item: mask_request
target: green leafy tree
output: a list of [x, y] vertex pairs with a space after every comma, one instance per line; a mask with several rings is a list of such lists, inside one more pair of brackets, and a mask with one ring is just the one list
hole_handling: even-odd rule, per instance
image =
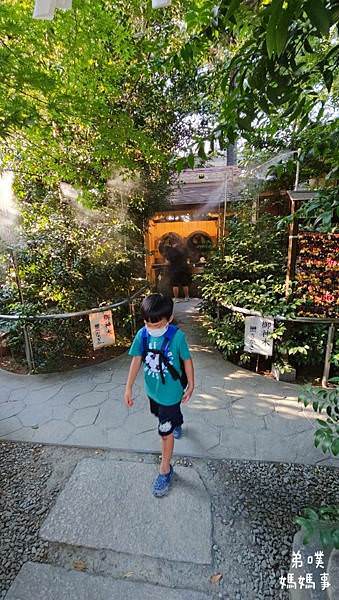
[[[326, 412], [326, 420], [322, 419], [316, 419], [319, 426], [315, 432], [314, 439], [315, 446], [321, 449], [324, 453], [328, 453], [336, 457], [339, 453], [339, 378], [332, 378], [329, 383], [335, 384], [331, 388], [327, 389], [316, 388], [311, 386], [305, 386], [299, 396], [298, 401], [306, 407], [311, 405], [314, 411], [320, 415]], [[303, 540], [306, 545], [314, 535], [319, 534], [322, 545], [332, 547], [339, 549], [339, 505], [324, 505], [320, 507], [309, 507], [304, 509], [302, 516], [295, 517], [295, 521], [302, 529], [304, 536]]]
[[[286, 259], [285, 237], [277, 228], [278, 218], [266, 213], [264, 207], [258, 219], [253, 218], [251, 203], [245, 204], [230, 223], [228, 234], [210, 258], [203, 274], [197, 277], [203, 300], [203, 309], [208, 334], [211, 339], [227, 358], [243, 364], [249, 363], [251, 356], [243, 351], [244, 341], [244, 318], [241, 314], [232, 312], [226, 306], [236, 306], [250, 310], [255, 310], [266, 316], [283, 316], [290, 318], [297, 317], [307, 298], [300, 298], [292, 293], [286, 300], [285, 291]], [[296, 368], [321, 367], [327, 334], [326, 325], [302, 325], [298, 323], [276, 322], [274, 333], [274, 354], [273, 359], [283, 370], [289, 363]]]

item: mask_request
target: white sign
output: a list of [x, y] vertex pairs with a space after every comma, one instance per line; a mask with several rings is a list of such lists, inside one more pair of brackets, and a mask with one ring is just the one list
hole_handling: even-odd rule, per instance
[[105, 346], [114, 345], [115, 343], [115, 335], [112, 317], [112, 312], [110, 310], [102, 312], [94, 313], [89, 315], [90, 324], [93, 344], [94, 351]]
[[35, 0], [35, 4], [34, 8], [33, 17], [35, 19], [52, 20], [54, 16], [55, 9], [60, 9], [66, 11], [72, 8], [72, 0]]
[[152, 0], [152, 8], [154, 9], [167, 7], [171, 5], [171, 0]]
[[265, 318], [253, 316], [245, 318], [245, 335], [244, 350], [247, 352], [256, 353], [268, 356], [272, 356], [273, 352], [273, 339], [269, 336], [274, 330], [274, 320], [270, 318]]

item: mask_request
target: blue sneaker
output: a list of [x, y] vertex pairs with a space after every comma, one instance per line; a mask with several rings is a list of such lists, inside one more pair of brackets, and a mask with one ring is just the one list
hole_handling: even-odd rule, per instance
[[155, 497], [160, 497], [164, 496], [168, 493], [169, 489], [174, 473], [173, 467], [171, 466], [170, 465], [170, 470], [168, 474], [164, 475], [163, 474], [159, 474], [153, 483], [152, 492]]
[[173, 430], [173, 435], [175, 439], [180, 439], [182, 436], [182, 428], [180, 425]]

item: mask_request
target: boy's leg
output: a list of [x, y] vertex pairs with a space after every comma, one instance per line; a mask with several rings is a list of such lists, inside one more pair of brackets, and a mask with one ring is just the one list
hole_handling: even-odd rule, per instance
[[185, 299], [188, 299], [189, 297], [189, 286], [185, 286], [183, 287]]
[[173, 294], [175, 299], [178, 299], [179, 295], [179, 287], [177, 286], [173, 286]]
[[161, 436], [162, 446], [162, 458], [160, 466], [160, 473], [165, 475], [169, 473], [170, 469], [170, 465], [173, 453], [174, 445], [174, 437], [172, 432], [170, 435], [165, 436]]

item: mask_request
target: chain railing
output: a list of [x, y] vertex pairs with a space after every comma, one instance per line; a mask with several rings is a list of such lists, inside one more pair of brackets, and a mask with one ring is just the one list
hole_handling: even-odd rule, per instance
[[[30, 327], [31, 327], [43, 322], [51, 322], [67, 320], [71, 323], [73, 319], [78, 319], [82, 322], [82, 318], [95, 313], [111, 310], [115, 311], [124, 307], [128, 307], [128, 320], [130, 325], [131, 337], [135, 336], [137, 324], [135, 305], [137, 298], [143, 294], [149, 288], [149, 284], [145, 284], [136, 292], [117, 302], [103, 305], [93, 308], [79, 311], [60, 313], [46, 313], [34, 315], [18, 314], [0, 314], [0, 333], [2, 330], [2, 337], [4, 338], [8, 332], [6, 325], [15, 322], [20, 323], [22, 327], [22, 331], [24, 342], [24, 351], [29, 373], [35, 371], [35, 365], [34, 352]], [[89, 332], [89, 323], [87, 328]]]
[[325, 325], [329, 325], [328, 330], [326, 348], [324, 362], [322, 381], [322, 386], [327, 388], [331, 362], [331, 357], [333, 349], [336, 325], [339, 325], [339, 318], [315, 317], [295, 317], [293, 318], [280, 315], [271, 316], [262, 314], [261, 312], [231, 305], [225, 304], [219, 301], [217, 303], [217, 319], [220, 320], [220, 307], [222, 307], [233, 312], [239, 313], [246, 317], [247, 316], [257, 316], [263, 318], [270, 318], [278, 322], [294, 322]]

